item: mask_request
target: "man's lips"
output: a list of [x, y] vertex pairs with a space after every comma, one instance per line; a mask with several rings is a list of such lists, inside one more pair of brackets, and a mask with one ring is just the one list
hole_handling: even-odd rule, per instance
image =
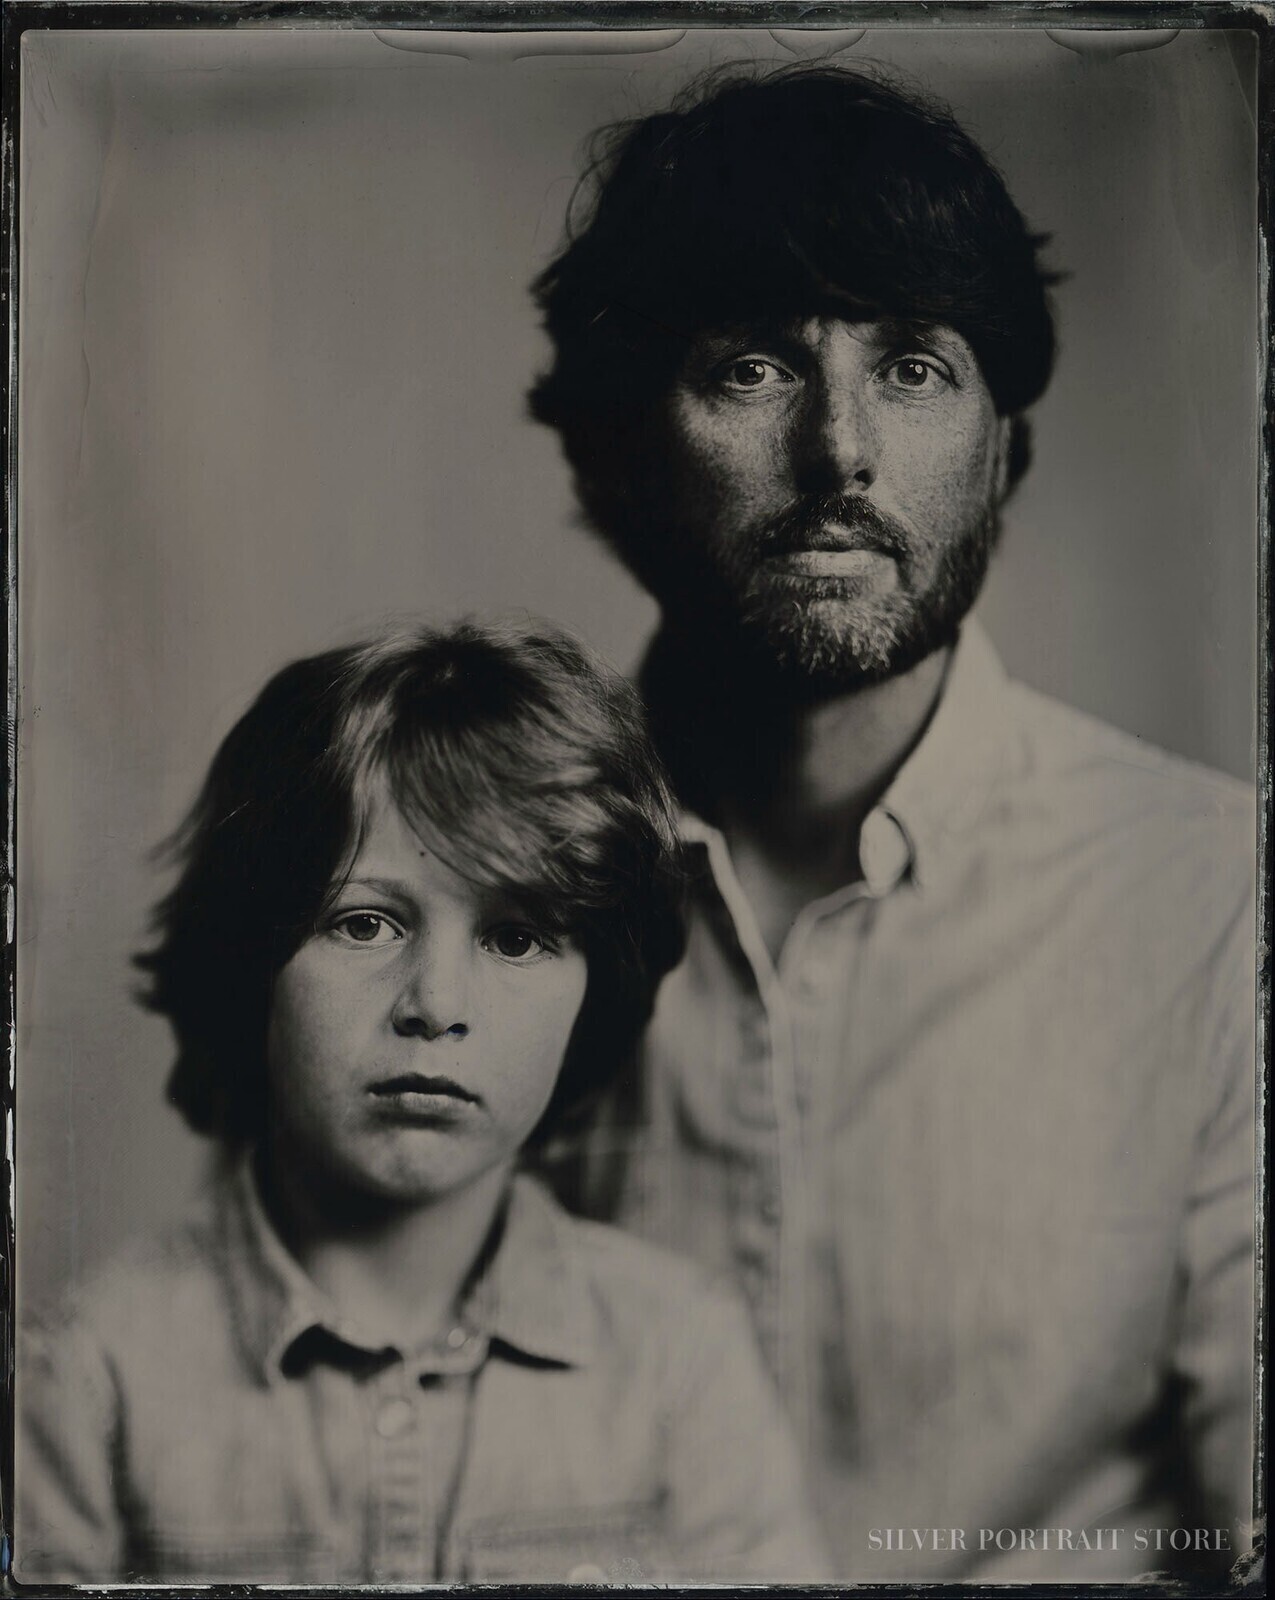
[[840, 576], [857, 577], [880, 569], [882, 562], [901, 564], [907, 560], [912, 544], [904, 527], [868, 500], [843, 494], [800, 499], [760, 532], [755, 554], [774, 570], [798, 576]]
[[864, 546], [831, 548], [814, 548], [791, 551], [771, 557], [766, 564], [777, 572], [799, 577], [858, 577], [895, 560], [893, 556], [880, 550]]

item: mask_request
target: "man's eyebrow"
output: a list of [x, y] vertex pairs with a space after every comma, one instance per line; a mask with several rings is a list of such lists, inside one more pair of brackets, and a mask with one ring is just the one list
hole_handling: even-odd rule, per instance
[[703, 327], [694, 333], [692, 342], [710, 346], [752, 343], [764, 345], [777, 343], [781, 341], [792, 342], [794, 323], [790, 320], [779, 320], [768, 318]]
[[924, 344], [938, 344], [950, 349], [960, 349], [964, 342], [954, 329], [940, 322], [915, 318], [891, 316], [879, 319], [876, 325], [884, 342], [891, 344], [904, 344], [914, 341]]

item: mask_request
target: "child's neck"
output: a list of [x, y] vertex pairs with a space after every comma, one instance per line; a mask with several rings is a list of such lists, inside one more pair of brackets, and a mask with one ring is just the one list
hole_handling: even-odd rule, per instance
[[263, 1199], [280, 1236], [309, 1278], [345, 1314], [388, 1344], [412, 1348], [441, 1337], [453, 1326], [464, 1289], [492, 1231], [509, 1178], [508, 1167], [494, 1169], [463, 1188], [422, 1205], [402, 1206], [324, 1189], [307, 1181], [291, 1163], [273, 1163], [261, 1173]]

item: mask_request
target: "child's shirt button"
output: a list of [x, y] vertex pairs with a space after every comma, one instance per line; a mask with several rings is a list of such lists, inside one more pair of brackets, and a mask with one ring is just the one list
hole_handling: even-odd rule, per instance
[[378, 1411], [375, 1421], [376, 1432], [382, 1437], [388, 1439], [398, 1436], [412, 1426], [414, 1419], [413, 1407], [409, 1401], [401, 1397], [395, 1397], [385, 1402]]
[[446, 1345], [453, 1350], [458, 1350], [467, 1344], [469, 1340], [469, 1335], [463, 1327], [457, 1326], [451, 1329], [446, 1337]]

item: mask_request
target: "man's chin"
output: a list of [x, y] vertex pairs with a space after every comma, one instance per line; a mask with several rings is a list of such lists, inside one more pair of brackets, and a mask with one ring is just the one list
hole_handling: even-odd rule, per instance
[[800, 606], [769, 607], [742, 618], [742, 630], [751, 642], [751, 654], [789, 687], [817, 695], [854, 692], [906, 672], [935, 651], [953, 641], [955, 628], [916, 629], [912, 616], [901, 616], [892, 608], [837, 599], [806, 601]]

